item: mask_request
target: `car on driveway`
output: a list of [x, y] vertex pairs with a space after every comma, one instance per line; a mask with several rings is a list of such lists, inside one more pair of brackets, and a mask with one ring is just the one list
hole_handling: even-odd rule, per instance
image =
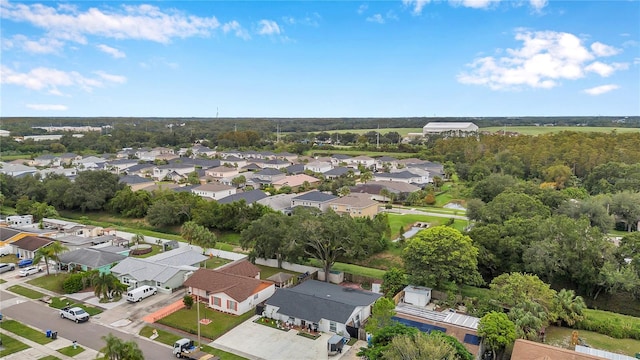
[[22, 268], [27, 267], [33, 265], [33, 259], [23, 259], [18, 261], [18, 267]]
[[2, 273], [15, 270], [15, 264], [11, 263], [1, 263], [0, 266], [0, 273]]
[[42, 269], [38, 267], [32, 266], [28, 267], [27, 267], [20, 270], [19, 275], [23, 277], [29, 276], [30, 275], [35, 274], [42, 271]]

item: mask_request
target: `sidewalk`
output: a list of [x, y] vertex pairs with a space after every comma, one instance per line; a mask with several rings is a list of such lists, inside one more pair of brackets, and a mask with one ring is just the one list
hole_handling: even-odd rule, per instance
[[51, 355], [60, 359], [89, 360], [96, 359], [98, 352], [80, 344], [77, 345], [85, 349], [84, 351], [74, 357], [66, 356], [56, 350], [72, 346], [72, 341], [70, 340], [59, 337], [48, 344], [42, 345], [30, 340], [17, 335], [4, 329], [0, 329], [0, 333], [13, 338], [31, 347], [30, 348], [8, 355], [2, 358], [4, 360], [14, 360], [35, 359], [39, 359], [45, 356]]

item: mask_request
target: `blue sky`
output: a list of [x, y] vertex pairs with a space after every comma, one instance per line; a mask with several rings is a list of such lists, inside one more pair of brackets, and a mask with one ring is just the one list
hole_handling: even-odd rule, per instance
[[640, 1], [466, 0], [332, 1], [138, 1], [24, 2], [0, 0], [1, 59], [1, 116], [133, 116], [188, 117], [222, 117], [386, 117], [445, 116], [541, 116], [640, 115]]

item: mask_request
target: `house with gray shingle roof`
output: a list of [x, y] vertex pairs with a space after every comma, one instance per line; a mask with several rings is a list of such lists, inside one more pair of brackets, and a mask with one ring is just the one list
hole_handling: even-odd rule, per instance
[[317, 191], [311, 191], [304, 194], [298, 196], [291, 199], [291, 207], [293, 208], [297, 206], [303, 206], [315, 208], [325, 211], [328, 207], [330, 201], [337, 198], [337, 197], [333, 195], [327, 194]]
[[305, 327], [311, 326], [319, 331], [347, 335], [347, 326], [358, 328], [362, 327], [371, 314], [371, 309], [376, 300], [383, 295], [376, 293], [313, 280], [308, 280], [292, 288], [277, 288], [273, 296], [266, 300], [265, 316]]
[[111, 273], [115, 275], [121, 282], [131, 288], [135, 288], [144, 285], [154, 286], [160, 290], [172, 290], [182, 286], [186, 276], [199, 268], [187, 265], [169, 265], [156, 262], [147, 258], [141, 258], [127, 257], [111, 269]]
[[58, 256], [60, 264], [68, 266], [69, 270], [78, 269], [84, 271], [98, 270], [101, 273], [109, 274], [112, 266], [128, 257], [117, 253], [108, 252], [93, 248], [81, 248], [69, 252], [63, 253]]
[[263, 191], [259, 190], [252, 190], [250, 191], [242, 192], [222, 198], [217, 201], [221, 204], [226, 204], [240, 201], [244, 200], [248, 204], [252, 204], [257, 202], [262, 199], [266, 198], [267, 196]]

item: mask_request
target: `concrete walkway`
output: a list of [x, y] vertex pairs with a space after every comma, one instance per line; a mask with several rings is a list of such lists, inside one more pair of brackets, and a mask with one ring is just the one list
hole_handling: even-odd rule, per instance
[[[72, 346], [72, 342], [71, 340], [59, 337], [51, 342], [47, 344], [42, 345], [3, 329], [0, 329], [0, 333], [4, 336], [8, 336], [30, 346], [30, 348], [8, 355], [2, 358], [4, 360], [14, 360], [35, 359], [39, 359], [48, 355], [52, 355], [60, 359], [91, 360], [96, 359], [98, 352], [92, 349], [84, 347], [80, 344], [77, 345], [85, 349], [85, 350], [79, 354], [73, 357], [66, 356], [59, 352], [57, 350]], [[39, 330], [44, 333], [44, 330], [40, 329]]]

